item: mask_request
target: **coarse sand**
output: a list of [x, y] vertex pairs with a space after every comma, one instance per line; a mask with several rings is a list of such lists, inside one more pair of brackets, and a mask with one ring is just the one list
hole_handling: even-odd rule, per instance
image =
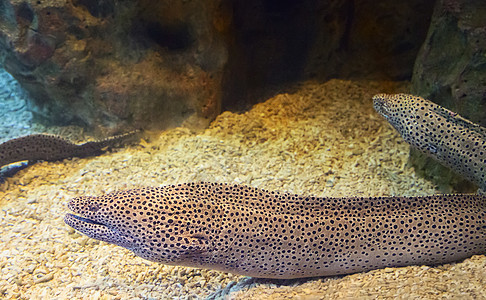
[[208, 181], [244, 184], [260, 188], [317, 196], [371, 196], [394, 195], [410, 196], [429, 195], [439, 192], [431, 182], [417, 176], [407, 164], [409, 147], [386, 121], [373, 110], [371, 96], [381, 92], [407, 92], [408, 83], [331, 80], [325, 83], [303, 82], [241, 114], [224, 112], [206, 130], [197, 132], [182, 127], [151, 134], [137, 144], [96, 157], [33, 164], [6, 178], [0, 186], [1, 211], [0, 242], [0, 297], [11, 299], [197, 299], [209, 297], [216, 299], [377, 299], [397, 298], [408, 299], [486, 299], [486, 256], [475, 256], [462, 262], [432, 267], [418, 266], [377, 270], [348, 276], [280, 281], [248, 278], [214, 271], [164, 265], [143, 260], [124, 248], [91, 239], [77, 233], [63, 222], [69, 198], [83, 195], [98, 195], [123, 189], [198, 181]]

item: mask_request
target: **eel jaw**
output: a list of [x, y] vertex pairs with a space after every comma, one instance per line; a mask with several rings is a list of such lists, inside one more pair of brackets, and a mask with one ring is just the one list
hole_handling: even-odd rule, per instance
[[104, 230], [108, 227], [107, 226], [87, 218], [86, 218], [76, 215], [69, 213], [67, 213], [64, 219], [65, 223], [70, 226], [79, 231], [85, 234], [89, 232], [85, 232], [88, 227], [92, 227], [97, 229], [98, 230]]
[[135, 246], [133, 242], [125, 236], [120, 234], [108, 226], [103, 224], [84, 217], [68, 213], [65, 217], [64, 220], [65, 223], [73, 228], [91, 238], [117, 245], [124, 247], [128, 249], [133, 250], [134, 246]]

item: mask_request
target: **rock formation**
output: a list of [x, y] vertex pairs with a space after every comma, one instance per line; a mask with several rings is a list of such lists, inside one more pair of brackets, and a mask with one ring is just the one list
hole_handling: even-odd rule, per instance
[[32, 108], [36, 115], [57, 124], [62, 123], [77, 122], [93, 129], [108, 131], [119, 131], [125, 127], [144, 127], [161, 128], [180, 124], [184, 121], [196, 126], [204, 126], [219, 113], [222, 70], [227, 58], [226, 51], [218, 30], [224, 30], [224, 23], [218, 27], [214, 24], [218, 17], [218, 2], [190, 1], [100, 1], [84, 0], [62, 1], [56, 0], [42, 1], [2, 1], [0, 3], [0, 46], [4, 66], [30, 93], [34, 101]]
[[312, 0], [299, 2], [286, 0], [213, 1], [193, 0], [136, 1], [50, 0], [0, 0], [0, 62], [29, 92], [33, 99], [30, 107], [36, 117], [57, 125], [71, 123], [77, 123], [106, 135], [135, 128], [151, 128], [160, 129], [183, 124], [203, 128], [223, 109], [247, 107], [257, 101], [259, 96], [271, 86], [312, 78], [320, 79], [358, 77], [386, 78], [394, 80], [410, 79], [414, 60], [428, 28], [433, 3], [414, 0], [399, 4], [391, 0], [376, 1], [368, 0]]

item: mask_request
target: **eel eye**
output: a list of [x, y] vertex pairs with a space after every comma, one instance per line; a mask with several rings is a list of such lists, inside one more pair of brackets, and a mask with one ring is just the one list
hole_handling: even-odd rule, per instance
[[88, 210], [92, 212], [95, 212], [99, 210], [100, 208], [100, 206], [95, 204], [89, 204], [87, 207]]

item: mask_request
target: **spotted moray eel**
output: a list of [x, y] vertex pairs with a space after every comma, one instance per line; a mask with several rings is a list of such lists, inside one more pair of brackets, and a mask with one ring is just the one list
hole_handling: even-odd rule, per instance
[[421, 97], [405, 94], [378, 94], [373, 97], [374, 106], [375, 110], [387, 119], [390, 124], [394, 127], [411, 146], [427, 154], [453, 170], [468, 180], [479, 186], [479, 194], [486, 190], [486, 129], [469, 121], [457, 114]]
[[255, 277], [284, 279], [347, 274], [381, 268], [424, 264], [429, 265], [448, 263], [486, 252], [486, 197], [479, 195], [438, 195], [423, 197], [377, 197], [325, 198], [309, 197], [269, 191], [245, 186], [215, 183], [191, 183], [159, 187], [136, 189], [112, 193], [97, 197], [76, 197], [69, 202], [69, 208], [76, 214], [66, 214], [65, 223], [89, 237], [121, 246], [148, 260], [169, 264], [212, 269]]
[[37, 161], [41, 160], [50, 161], [60, 160], [72, 157], [83, 157], [102, 154], [108, 148], [114, 146], [124, 140], [134, 135], [140, 131], [136, 130], [124, 134], [111, 137], [103, 140], [87, 142], [82, 144], [75, 144], [59, 136], [44, 134], [34, 134], [9, 140], [0, 145], [0, 167], [12, 163], [26, 160], [31, 161]]

